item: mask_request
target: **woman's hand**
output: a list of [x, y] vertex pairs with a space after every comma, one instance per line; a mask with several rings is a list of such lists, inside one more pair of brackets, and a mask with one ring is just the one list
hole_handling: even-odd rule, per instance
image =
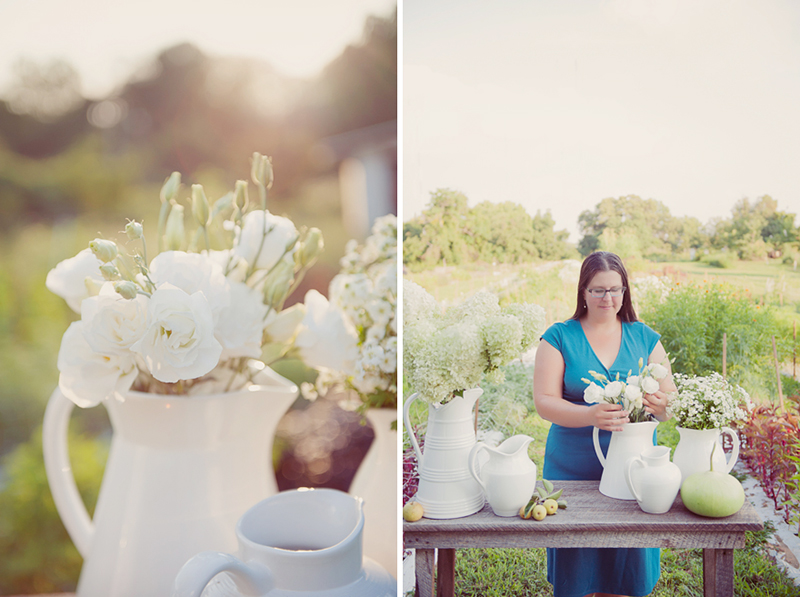
[[589, 410], [593, 419], [593, 425], [601, 430], [614, 431], [622, 431], [623, 426], [629, 422], [629, 416], [627, 412], [623, 410], [621, 405], [601, 402], [589, 407]]
[[669, 395], [661, 389], [652, 394], [644, 394], [642, 401], [646, 411], [652, 415], [659, 421], [665, 421], [669, 418], [666, 410], [669, 400]]

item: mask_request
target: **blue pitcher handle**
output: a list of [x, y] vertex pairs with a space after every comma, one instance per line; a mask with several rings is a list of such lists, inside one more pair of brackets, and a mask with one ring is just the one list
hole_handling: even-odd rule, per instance
[[417, 439], [414, 434], [410, 421], [409, 413], [410, 405], [419, 397], [419, 393], [415, 393], [403, 401], [403, 418], [406, 430], [407, 430], [411, 443], [416, 455], [418, 464], [421, 464], [422, 458], [422, 454]]

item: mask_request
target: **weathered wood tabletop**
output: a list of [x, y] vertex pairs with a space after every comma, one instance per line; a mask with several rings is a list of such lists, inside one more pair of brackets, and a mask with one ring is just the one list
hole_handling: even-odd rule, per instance
[[559, 481], [556, 485], [564, 488], [563, 497], [568, 503], [568, 508], [540, 521], [522, 519], [517, 516], [506, 518], [495, 516], [487, 503], [481, 511], [468, 517], [446, 520], [423, 519], [413, 523], [404, 522], [404, 547], [415, 549], [416, 595], [426, 597], [433, 597], [436, 586], [433, 581], [434, 552], [438, 549], [438, 597], [451, 597], [454, 593], [455, 549], [462, 548], [588, 547], [647, 547], [702, 548], [704, 568], [704, 596], [709, 597], [733, 596], [733, 550], [745, 546], [745, 532], [762, 529], [763, 524], [751, 504], [747, 501], [738, 513], [722, 519], [700, 517], [688, 511], [679, 496], [668, 513], [660, 515], [647, 514], [640, 509], [635, 501], [619, 500], [606, 497], [598, 491], [599, 481]]

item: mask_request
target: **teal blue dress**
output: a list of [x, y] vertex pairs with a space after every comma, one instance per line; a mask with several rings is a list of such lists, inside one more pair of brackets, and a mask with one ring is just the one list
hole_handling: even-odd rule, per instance
[[[554, 597], [579, 597], [596, 592], [600, 592], [632, 596], [643, 596], [651, 593], [660, 575], [660, 549], [654, 548], [547, 548], [547, 577], [554, 589]], [[582, 398], [587, 384], [580, 379], [587, 378], [589, 369], [604, 374], [611, 380], [619, 373], [621, 379], [638, 372], [640, 357], [646, 362], [661, 336], [641, 322], [622, 323], [622, 338], [619, 353], [610, 369], [606, 368], [597, 357], [588, 341], [578, 320], [571, 319], [565, 322], [553, 324], [541, 337], [561, 353], [565, 362], [563, 398], [577, 404], [589, 406]], [[543, 477], [550, 480], [600, 480], [603, 470], [594, 451], [592, 436], [593, 427], [569, 428], [553, 423], [550, 429], [546, 444]], [[611, 432], [601, 430], [599, 435], [603, 452], [607, 452]]]

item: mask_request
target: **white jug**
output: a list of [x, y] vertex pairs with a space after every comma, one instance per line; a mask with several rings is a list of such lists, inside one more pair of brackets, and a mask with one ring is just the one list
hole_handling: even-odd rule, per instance
[[52, 395], [45, 414], [43, 437], [46, 472], [57, 510], [84, 561], [77, 589], [77, 597], [156, 597], [169, 595], [176, 573], [189, 557], [203, 550], [232, 550], [236, 548], [235, 523], [250, 506], [278, 491], [271, 463], [271, 443], [278, 421], [295, 399], [298, 387], [266, 367], [256, 375], [256, 384], [235, 392], [192, 396], [160, 395], [135, 392], [126, 393], [123, 400], [112, 399], [105, 402], [114, 432], [93, 520], [87, 513], [71, 472], [67, 442], [67, 429], [74, 404], [57, 389]]
[[660, 514], [668, 512], [676, 497], [681, 485], [681, 476], [680, 469], [669, 460], [670, 450], [667, 446], [647, 446], [639, 456], [628, 459], [625, 468], [625, 479], [630, 491], [643, 511], [652, 514]]
[[[710, 470], [710, 465], [714, 444], [719, 445], [713, 453], [714, 471], [729, 473], [737, 461], [740, 445], [739, 438], [735, 431], [728, 427], [723, 427], [719, 429], [707, 429], [699, 430], [677, 427], [680, 437], [673, 456], [673, 462], [680, 468], [682, 475], [682, 481], [695, 472], [705, 472]], [[727, 461], [720, 440], [720, 434], [727, 434], [732, 442], [733, 449]]]
[[473, 411], [474, 405], [483, 392], [479, 387], [464, 391], [463, 396], [454, 398], [446, 404], [429, 404], [427, 427], [423, 453], [420, 449], [410, 423], [409, 408], [417, 398], [417, 393], [404, 400], [404, 421], [417, 457], [419, 474], [419, 486], [415, 500], [423, 506], [425, 517], [435, 519], [451, 519], [470, 515], [480, 510], [484, 503], [483, 491], [468, 470], [468, 456], [476, 441]]
[[218, 594], [281, 597], [396, 597], [398, 591], [395, 579], [377, 563], [362, 556], [362, 535], [364, 524], [363, 501], [338, 490], [302, 488], [283, 492], [263, 500], [248, 510], [237, 523], [238, 555], [216, 552], [206, 552], [195, 555], [182, 567], [175, 580], [173, 597], [197, 597], [205, 591]]
[[[527, 449], [533, 438], [525, 435], [516, 435], [504, 441], [498, 448], [491, 447], [482, 442], [477, 443], [472, 449], [468, 459], [470, 472], [483, 489], [490, 506], [497, 516], [506, 517], [516, 516], [521, 508], [531, 499], [535, 486], [537, 475], [537, 467], [528, 456]], [[478, 461], [478, 457], [483, 451], [490, 457], [482, 466]]]
[[629, 500], [635, 499], [629, 489], [625, 480], [624, 468], [628, 459], [640, 455], [645, 448], [653, 445], [653, 434], [658, 421], [646, 421], [648, 422], [626, 423], [621, 431], [612, 432], [607, 456], [603, 455], [599, 442], [599, 429], [595, 427], [593, 431], [593, 441], [596, 454], [601, 464], [604, 468], [599, 486], [599, 490], [602, 494], [616, 499]]

